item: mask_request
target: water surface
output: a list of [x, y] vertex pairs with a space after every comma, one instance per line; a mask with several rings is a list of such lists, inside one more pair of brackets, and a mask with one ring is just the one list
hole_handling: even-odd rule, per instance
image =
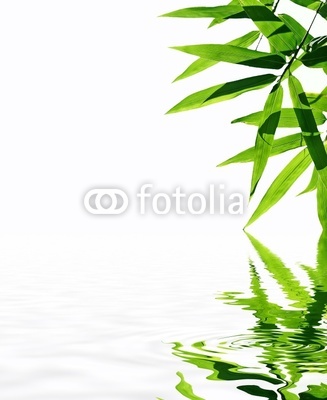
[[[241, 232], [239, 236], [193, 235], [177, 235], [67, 236], [6, 236], [1, 239], [0, 344], [0, 386], [2, 397], [7, 400], [116, 399], [215, 399], [219, 398], [250, 399], [255, 397], [297, 399], [300, 392], [303, 399], [317, 398], [323, 387], [317, 388], [324, 379], [326, 360], [325, 341], [325, 247], [320, 244], [317, 265], [311, 261], [315, 252], [307, 258], [309, 267], [302, 267], [303, 254], [290, 256], [290, 247], [277, 240], [277, 249], [281, 249], [283, 257], [279, 257], [254, 238], [250, 240]], [[310, 393], [307, 385], [315, 385]]]

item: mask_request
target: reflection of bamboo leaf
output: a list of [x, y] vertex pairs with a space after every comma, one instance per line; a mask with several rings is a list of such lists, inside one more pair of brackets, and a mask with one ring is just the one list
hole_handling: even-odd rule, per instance
[[[308, 308], [308, 312], [306, 316], [306, 320], [308, 321], [308, 325], [313, 328], [319, 326], [325, 312], [326, 312], [327, 298], [327, 234], [326, 232], [321, 235], [318, 243], [317, 260], [317, 264], [315, 268], [313, 268], [302, 266], [307, 272], [314, 286], [313, 290], [314, 294], [312, 297], [314, 301], [312, 303]], [[315, 333], [309, 333], [313, 335]]]
[[[306, 372], [327, 374], [326, 330], [321, 324], [326, 309], [327, 301], [327, 232], [321, 238], [319, 242], [316, 268], [304, 267], [312, 283], [313, 296], [309, 297], [309, 292], [304, 288], [278, 256], [274, 254], [253, 237], [248, 235], [255, 249], [268, 271], [290, 300], [295, 301], [295, 308], [285, 309], [270, 301], [267, 291], [263, 287], [260, 276], [254, 264], [250, 262], [251, 289], [252, 295], [247, 298], [243, 293], [231, 292], [226, 292], [217, 297], [227, 304], [239, 306], [252, 312], [256, 319], [256, 323], [247, 334], [222, 340], [214, 347], [209, 348], [204, 340], [195, 343], [189, 347], [184, 347], [182, 343], [174, 343], [173, 353], [185, 361], [210, 372], [207, 379], [213, 381], [233, 381], [250, 380], [251, 382], [236, 387], [251, 396], [265, 398], [271, 400], [311, 400], [327, 398], [324, 392], [327, 387], [309, 385], [309, 390], [298, 394], [292, 393]], [[262, 350], [257, 359], [264, 369], [258, 368], [258, 372], [250, 365], [241, 365], [228, 359], [228, 354], [249, 349], [258, 349]], [[184, 378], [183, 383], [184, 390], [188, 389], [189, 399], [199, 399], [191, 390], [190, 384], [186, 384]], [[279, 386], [266, 388], [260, 386], [263, 382]], [[280, 325], [286, 328], [281, 330]]]
[[297, 395], [288, 391], [289, 387], [285, 387], [280, 390], [282, 400], [297, 400], [299, 399]]
[[323, 232], [319, 240], [318, 245], [317, 261], [315, 285], [321, 290], [327, 292], [327, 232]]
[[238, 388], [248, 394], [260, 397], [268, 398], [270, 400], [277, 400], [278, 397], [277, 396], [276, 392], [269, 390], [263, 389], [256, 385], [246, 385], [242, 386], [238, 386]]
[[327, 397], [327, 385], [323, 383], [322, 382], [320, 386], [314, 385], [308, 385], [309, 390], [300, 394], [300, 400], [309, 400], [322, 399], [326, 399]]
[[225, 381], [246, 380], [250, 379], [264, 381], [273, 384], [279, 384], [283, 382], [264, 373], [245, 372], [246, 368], [234, 362], [228, 361], [228, 362], [221, 359], [219, 351], [212, 353], [216, 355], [209, 356], [199, 352], [185, 350], [182, 344], [177, 342], [178, 343], [174, 343], [174, 354], [188, 362], [195, 365], [200, 368], [209, 370], [213, 372], [210, 376], [207, 377], [208, 380], [221, 380]]
[[187, 382], [186, 381], [182, 373], [181, 372], [177, 372], [177, 376], [180, 378], [180, 382], [176, 385], [176, 389], [185, 397], [191, 400], [204, 400], [203, 398], [198, 396], [194, 394], [192, 386]]
[[251, 289], [253, 296], [249, 298], [239, 298], [236, 294], [229, 292], [224, 293], [220, 298], [224, 299], [226, 303], [236, 305], [242, 306], [243, 309], [254, 311], [254, 316], [258, 319], [258, 323], [263, 327], [263, 325], [270, 325], [270, 327], [276, 327], [277, 322], [280, 315], [283, 311], [281, 307], [274, 303], [268, 301], [268, 297], [265, 291], [262, 287], [261, 282], [256, 270], [255, 266], [251, 264], [250, 267], [251, 285]]
[[306, 290], [299, 282], [289, 268], [287, 268], [280, 258], [279, 258], [252, 236], [247, 234], [251, 242], [264, 264], [267, 269], [286, 295], [288, 299], [296, 302], [291, 306], [299, 308], [306, 308], [307, 306], [312, 300], [310, 296]]

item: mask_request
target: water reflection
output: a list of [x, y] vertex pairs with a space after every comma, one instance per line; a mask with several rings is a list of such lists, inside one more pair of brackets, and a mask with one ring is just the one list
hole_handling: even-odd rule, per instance
[[[214, 346], [204, 341], [188, 346], [178, 343], [173, 343], [173, 354], [202, 369], [211, 371], [207, 379], [213, 381], [237, 381], [236, 389], [256, 398], [294, 400], [327, 399], [327, 385], [323, 384], [327, 370], [327, 348], [326, 344], [327, 334], [326, 316], [327, 294], [327, 233], [319, 239], [318, 248], [317, 263], [315, 267], [302, 266], [310, 281], [310, 285], [304, 285], [284, 263], [281, 259], [253, 237], [248, 236], [262, 263], [257, 266], [251, 261], [249, 266], [251, 279], [250, 295], [228, 292], [220, 294], [218, 298], [227, 304], [240, 307], [247, 312], [251, 312], [255, 318], [254, 326], [246, 334], [218, 341]], [[194, 393], [191, 383], [186, 382], [182, 372], [178, 372], [180, 381], [176, 388], [180, 394], [189, 399], [204, 400], [199, 393]], [[273, 278], [274, 286], [279, 287], [284, 295], [287, 306], [282, 306], [276, 293], [277, 301], [271, 295], [270, 290], [264, 290], [263, 283], [265, 274]], [[247, 360], [240, 365], [230, 359]]]

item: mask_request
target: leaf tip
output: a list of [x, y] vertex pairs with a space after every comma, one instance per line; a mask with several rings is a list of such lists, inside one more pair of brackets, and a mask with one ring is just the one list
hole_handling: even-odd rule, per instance
[[251, 225], [252, 225], [252, 224], [254, 221], [252, 217], [251, 215], [251, 217], [247, 222], [243, 229], [243, 231], [245, 231], [246, 233], [246, 229]]
[[180, 75], [176, 77], [171, 83], [174, 83], [181, 80], [182, 78]]
[[165, 13], [157, 16], [158, 18], [163, 17], [170, 17], [172, 13], [168, 12], [170, 13]]
[[165, 115], [167, 115], [172, 114], [177, 112], [175, 105], [174, 107], [173, 107], [166, 112]]

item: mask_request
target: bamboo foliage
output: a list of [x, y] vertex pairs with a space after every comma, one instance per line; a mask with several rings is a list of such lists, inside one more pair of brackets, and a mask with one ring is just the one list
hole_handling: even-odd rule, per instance
[[[253, 30], [226, 43], [221, 40], [217, 43], [176, 46], [172, 48], [198, 58], [174, 80], [181, 80], [202, 72], [221, 62], [229, 63], [245, 66], [253, 70], [252, 76], [221, 83], [190, 94], [169, 110], [168, 114], [191, 110], [224, 101], [231, 100], [246, 93], [270, 87], [269, 95], [259, 111], [255, 109], [251, 114], [237, 118], [231, 123], [243, 123], [255, 126], [257, 130], [253, 146], [217, 165], [224, 166], [234, 163], [253, 162], [253, 169], [250, 190], [250, 198], [254, 195], [271, 157], [298, 148], [303, 149], [279, 172], [246, 225], [250, 225], [277, 203], [287, 192], [312, 162], [314, 167], [312, 178], [301, 194], [316, 191], [318, 215], [323, 228], [327, 228], [327, 156], [323, 133], [327, 110], [327, 87], [323, 86], [320, 93], [311, 92], [306, 82], [302, 83], [296, 75], [299, 68], [306, 69], [307, 73], [316, 74], [318, 69], [327, 75], [327, 35], [314, 37], [311, 30], [317, 19], [326, 23], [327, 15], [327, 5], [321, 0], [291, 0], [301, 9], [306, 8], [313, 17], [309, 26], [304, 27], [291, 15], [278, 13], [279, 0], [274, 3], [269, 0], [233, 0], [228, 4], [211, 7], [193, 7], [176, 10], [163, 15], [164, 17], [187, 18], [210, 18], [209, 28], [228, 21], [235, 24], [240, 19], [248, 19], [253, 25]], [[283, 105], [286, 91], [291, 99], [293, 107]], [[268, 43], [270, 51], [258, 50], [264, 40]], [[286, 132], [290, 127], [299, 130], [296, 134]], [[268, 70], [265, 74], [258, 72], [258, 68]]]

